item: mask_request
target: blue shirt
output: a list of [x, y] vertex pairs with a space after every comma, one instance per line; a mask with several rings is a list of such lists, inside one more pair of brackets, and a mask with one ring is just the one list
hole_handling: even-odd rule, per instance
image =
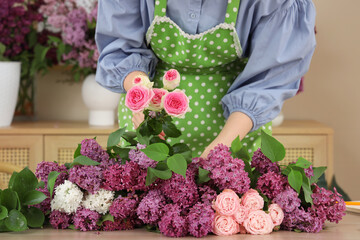
[[[240, 7], [236, 24], [236, 28], [243, 50], [243, 56], [250, 58], [244, 70], [236, 79], [222, 100], [225, 119], [233, 112], [238, 111], [245, 113], [253, 120], [253, 131], [275, 118], [279, 113], [284, 101], [297, 93], [301, 77], [307, 72], [316, 45], [314, 29], [315, 21], [315, 9], [311, 0], [241, 0]], [[147, 47], [145, 40], [145, 34], [154, 17], [154, 0], [99, 0], [98, 18], [96, 32], [96, 41], [100, 54], [96, 76], [97, 82], [106, 88], [119, 93], [124, 93], [123, 82], [125, 77], [132, 71], [138, 71], [149, 72], [152, 77], [158, 61], [151, 49]], [[203, 32], [219, 24], [224, 22], [227, 4], [226, 0], [167, 0], [167, 15], [185, 31], [190, 34], [195, 34]]]

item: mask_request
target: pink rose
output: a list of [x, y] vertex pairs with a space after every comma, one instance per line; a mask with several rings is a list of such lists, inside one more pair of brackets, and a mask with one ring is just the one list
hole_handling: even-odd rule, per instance
[[176, 89], [175, 91], [167, 93], [162, 99], [162, 106], [169, 115], [174, 117], [183, 118], [184, 118], [185, 114], [190, 111], [189, 104], [189, 100], [188, 98], [182, 90]]
[[126, 95], [125, 104], [131, 111], [136, 112], [140, 112], [144, 110], [149, 104], [154, 95], [154, 92], [150, 89], [141, 85], [135, 85], [128, 91]]
[[140, 85], [144, 86], [148, 88], [152, 88], [153, 84], [148, 77], [149, 76], [141, 75], [137, 75], [133, 80], [133, 85]]
[[234, 215], [234, 219], [240, 224], [242, 224], [247, 217], [249, 213], [249, 210], [244, 206], [240, 205], [238, 210], [236, 211]]
[[169, 91], [165, 90], [165, 89], [153, 88], [154, 95], [150, 102], [148, 109], [152, 111], [161, 111], [162, 107], [161, 106], [162, 97]]
[[284, 213], [280, 206], [277, 204], [270, 204], [268, 209], [269, 213], [270, 216], [273, 222], [274, 226], [279, 226], [282, 222], [284, 218]]
[[172, 90], [179, 86], [180, 82], [180, 75], [178, 71], [174, 69], [169, 69], [165, 74], [163, 78], [163, 86], [165, 89]]
[[250, 211], [259, 210], [263, 208], [264, 206], [264, 201], [263, 199], [257, 191], [253, 189], [250, 189], [242, 196], [241, 201], [241, 205], [245, 206]]
[[239, 210], [240, 206], [240, 199], [236, 193], [233, 190], [229, 189], [225, 189], [224, 191], [217, 196], [215, 202], [213, 203], [213, 207], [216, 212], [222, 215], [228, 216], [232, 216], [233, 215]]
[[248, 233], [253, 234], [258, 234], [256, 235], [263, 234], [267, 234], [271, 233], [274, 227], [274, 225], [270, 215], [261, 210], [257, 210], [250, 212], [247, 219], [245, 220], [243, 225]]
[[239, 225], [232, 217], [228, 216], [221, 216], [223, 215], [216, 214], [215, 217], [213, 224], [213, 233], [220, 236], [226, 236], [235, 234], [239, 232], [240, 231], [240, 227]]

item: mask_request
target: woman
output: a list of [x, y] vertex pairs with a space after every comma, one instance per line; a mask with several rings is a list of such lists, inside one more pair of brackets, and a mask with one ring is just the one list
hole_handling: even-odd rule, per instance
[[[301, 77], [308, 69], [315, 46], [314, 26], [315, 22], [315, 10], [311, 0], [230, 0], [134, 0], [130, 1], [122, 0], [115, 1], [99, 0], [99, 8], [96, 38], [100, 54], [96, 80], [103, 86], [115, 92], [124, 93], [131, 88], [134, 75], [143, 74], [152, 77], [156, 87], [165, 71], [175, 67], [183, 77], [179, 88], [185, 90], [190, 99], [191, 113], [186, 113], [186, 118], [174, 121], [183, 132], [180, 141], [189, 144], [196, 156], [206, 157], [209, 151], [219, 143], [230, 145], [235, 137], [240, 136], [251, 153], [261, 146], [259, 137], [261, 128], [271, 134], [271, 120], [277, 116], [285, 100], [295, 95], [298, 89]], [[144, 117], [140, 113], [132, 116], [124, 104], [125, 96], [121, 96], [119, 108], [119, 126], [139, 125]]]

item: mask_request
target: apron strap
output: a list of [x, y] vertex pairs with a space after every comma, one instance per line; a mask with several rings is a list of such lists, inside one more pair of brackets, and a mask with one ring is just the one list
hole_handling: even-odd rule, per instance
[[241, 0], [228, 0], [228, 4], [226, 13], [225, 18], [225, 23], [232, 24], [234, 27], [236, 22]]
[[162, 17], [166, 16], [166, 10], [167, 4], [167, 0], [155, 0], [155, 6], [154, 13], [154, 17], [157, 16]]

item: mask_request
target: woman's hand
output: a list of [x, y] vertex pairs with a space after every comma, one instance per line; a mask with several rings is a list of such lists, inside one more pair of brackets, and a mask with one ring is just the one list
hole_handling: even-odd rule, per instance
[[253, 125], [252, 120], [245, 114], [241, 112], [234, 112], [230, 114], [229, 118], [228, 118], [224, 127], [216, 138], [206, 147], [204, 151], [201, 155], [202, 158], [206, 159], [210, 151], [216, 147], [220, 143], [225, 145], [231, 148], [231, 144], [234, 139], [239, 136], [241, 141], [248, 133], [251, 129]]
[[132, 121], [135, 129], [137, 129], [139, 126], [144, 120], [144, 116], [143, 112], [134, 113], [133, 111], [133, 114]]

